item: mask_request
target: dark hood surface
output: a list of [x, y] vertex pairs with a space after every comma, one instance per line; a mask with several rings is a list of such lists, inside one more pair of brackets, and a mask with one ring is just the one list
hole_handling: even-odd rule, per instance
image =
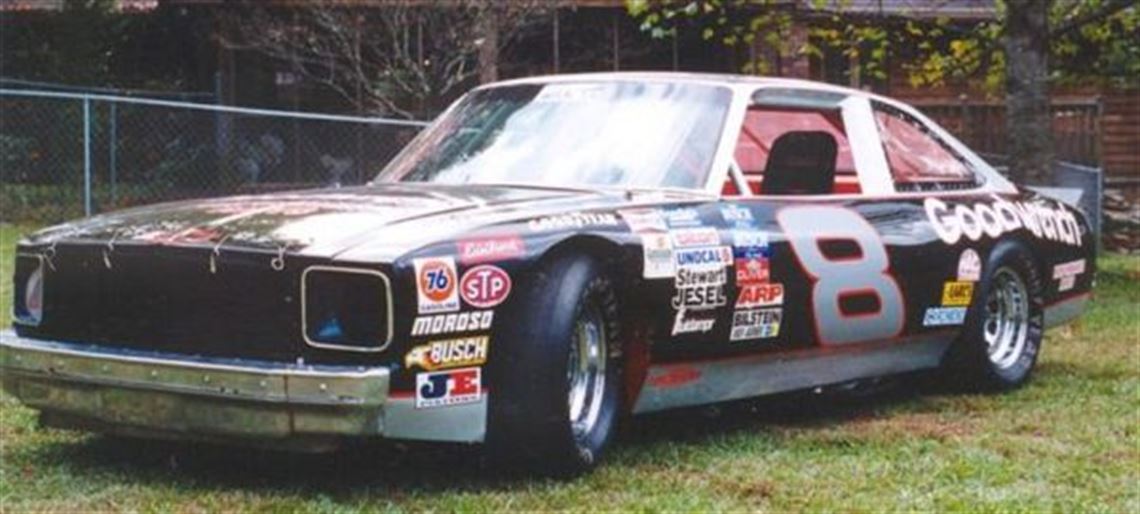
[[380, 237], [404, 248], [481, 224], [566, 210], [615, 205], [622, 195], [577, 189], [520, 186], [448, 185], [417, 183], [401, 183], [232, 197], [154, 205], [107, 214], [46, 229], [28, 238], [30, 244], [73, 243], [173, 245], [234, 249], [279, 251], [329, 257]]

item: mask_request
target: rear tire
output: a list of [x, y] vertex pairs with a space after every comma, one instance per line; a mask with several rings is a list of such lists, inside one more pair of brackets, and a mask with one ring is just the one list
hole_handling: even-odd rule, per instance
[[1040, 273], [1030, 253], [1019, 243], [1004, 240], [998, 244], [991, 253], [984, 268], [980, 283], [968, 312], [962, 332], [948, 356], [947, 366], [954, 385], [972, 390], [1001, 391], [1017, 388], [1029, 380], [1040, 351], [1044, 331], [1042, 285]]
[[501, 318], [512, 323], [495, 343], [489, 424], [487, 442], [489, 455], [497, 464], [521, 465], [539, 473], [570, 476], [592, 469], [612, 438], [621, 409], [620, 328], [616, 291], [598, 260], [586, 256], [570, 255], [557, 258], [546, 263], [518, 298], [513, 298], [513, 316]]

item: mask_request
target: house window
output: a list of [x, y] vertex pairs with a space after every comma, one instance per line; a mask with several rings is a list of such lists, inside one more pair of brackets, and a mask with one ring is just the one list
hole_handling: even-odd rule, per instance
[[905, 112], [876, 101], [874, 105], [876, 121], [893, 180], [897, 191], [920, 191], [965, 189], [977, 185], [976, 176], [967, 161], [933, 133], [922, 122]]

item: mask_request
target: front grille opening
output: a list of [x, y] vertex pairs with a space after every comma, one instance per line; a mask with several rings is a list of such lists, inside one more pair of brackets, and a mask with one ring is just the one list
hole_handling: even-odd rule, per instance
[[19, 254], [15, 261], [13, 280], [13, 321], [18, 324], [36, 326], [42, 321], [44, 311], [43, 298], [44, 281], [46, 272], [42, 257], [37, 255]]
[[381, 351], [391, 339], [391, 309], [388, 279], [377, 271], [360, 269], [325, 267], [312, 267], [305, 271], [303, 277], [303, 326], [305, 341], [312, 346], [357, 351]]

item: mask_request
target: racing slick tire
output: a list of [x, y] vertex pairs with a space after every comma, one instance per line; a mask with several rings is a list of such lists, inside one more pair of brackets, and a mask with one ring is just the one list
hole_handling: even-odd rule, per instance
[[984, 391], [1003, 391], [1016, 388], [1028, 381], [1040, 351], [1044, 332], [1043, 307], [1043, 282], [1036, 263], [1027, 249], [1017, 242], [1008, 240], [997, 243], [985, 264], [979, 285], [967, 314], [961, 335], [952, 348], [948, 360], [948, 376], [956, 387]]
[[619, 310], [615, 286], [597, 259], [581, 255], [563, 255], [545, 262], [513, 302], [511, 325], [503, 332], [502, 344], [495, 348], [499, 358], [493, 358], [487, 441], [488, 456], [495, 465], [511, 467], [522, 466], [530, 471], [559, 476], [573, 476], [589, 470], [595, 465], [613, 436], [621, 409], [621, 370]]

